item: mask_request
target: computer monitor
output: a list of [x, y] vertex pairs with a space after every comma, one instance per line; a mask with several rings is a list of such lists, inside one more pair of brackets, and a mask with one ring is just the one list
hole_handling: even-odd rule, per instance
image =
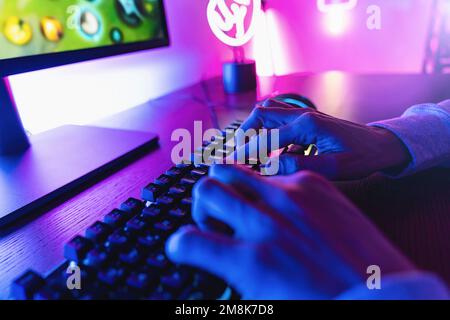
[[0, 75], [4, 76], [93, 59], [169, 45], [169, 42], [163, 0], [61, 0], [57, 1], [51, 0], [0, 0]]
[[[60, 193], [78, 185], [103, 169], [139, 150], [153, 143], [156, 139], [155, 134], [77, 126], [70, 126], [59, 128], [31, 138], [26, 135], [10, 87], [8, 77], [12, 75], [95, 59], [170, 45], [163, 0], [0, 0], [0, 191], [3, 195], [0, 199], [0, 225], [13, 219], [51, 200]], [[88, 140], [97, 141], [97, 147], [87, 145]], [[67, 174], [69, 164], [77, 168], [71, 168], [71, 173]], [[30, 187], [30, 177], [37, 185]], [[45, 182], [36, 180], [44, 176]], [[12, 196], [4, 197], [5, 193]]]

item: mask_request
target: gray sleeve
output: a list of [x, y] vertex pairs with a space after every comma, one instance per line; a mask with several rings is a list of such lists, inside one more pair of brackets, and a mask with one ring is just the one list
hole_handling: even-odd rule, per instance
[[412, 159], [408, 167], [399, 174], [399, 176], [405, 176], [434, 167], [450, 167], [450, 99], [438, 104], [422, 104], [414, 106], [408, 109], [401, 117], [369, 124], [369, 125], [384, 128], [392, 132], [402, 141], [409, 151]]

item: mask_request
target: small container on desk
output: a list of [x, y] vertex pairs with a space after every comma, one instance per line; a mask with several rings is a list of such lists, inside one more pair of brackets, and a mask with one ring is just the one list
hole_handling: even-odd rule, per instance
[[255, 61], [234, 61], [223, 64], [223, 79], [225, 92], [229, 94], [233, 94], [246, 92], [256, 90], [257, 86], [256, 65]]

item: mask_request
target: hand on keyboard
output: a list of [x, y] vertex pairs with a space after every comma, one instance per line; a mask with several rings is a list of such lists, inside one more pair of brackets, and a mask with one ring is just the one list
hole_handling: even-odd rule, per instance
[[[291, 174], [301, 170], [310, 170], [321, 174], [331, 179], [343, 179], [362, 178], [379, 171], [406, 166], [410, 159], [409, 153], [398, 138], [388, 130], [354, 123], [332, 117], [309, 108], [296, 108], [280, 102], [268, 100], [261, 106], [257, 106], [240, 128], [244, 131], [251, 129], [279, 129], [280, 139], [280, 147], [285, 147], [290, 145], [307, 146], [314, 144], [318, 150], [318, 157], [305, 156], [303, 152], [285, 153], [279, 157], [280, 163], [279, 174]], [[247, 154], [253, 154], [252, 146], [257, 146], [257, 144], [250, 142], [240, 148], [245, 148]]]
[[[166, 252], [169, 258], [175, 262], [202, 268], [226, 280], [247, 299], [328, 299], [333, 298], [356, 285], [365, 285], [367, 277], [366, 271], [369, 266], [375, 264], [381, 267], [383, 275], [413, 269], [411, 265], [355, 207], [326, 180], [307, 171], [290, 177], [263, 178], [246, 169], [232, 166], [216, 166], [210, 169], [210, 177], [200, 181], [193, 191], [193, 217], [199, 227], [184, 227], [172, 236], [166, 244]], [[220, 232], [224, 223], [234, 233]]]

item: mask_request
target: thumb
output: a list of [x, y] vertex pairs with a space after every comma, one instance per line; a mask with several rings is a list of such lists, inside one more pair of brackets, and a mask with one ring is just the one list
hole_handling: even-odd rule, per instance
[[238, 273], [236, 267], [237, 261], [240, 261], [241, 250], [240, 242], [234, 239], [216, 233], [204, 232], [193, 226], [188, 226], [180, 229], [169, 238], [166, 243], [166, 255], [174, 262], [180, 264], [185, 264], [203, 269], [229, 282], [234, 284]]

